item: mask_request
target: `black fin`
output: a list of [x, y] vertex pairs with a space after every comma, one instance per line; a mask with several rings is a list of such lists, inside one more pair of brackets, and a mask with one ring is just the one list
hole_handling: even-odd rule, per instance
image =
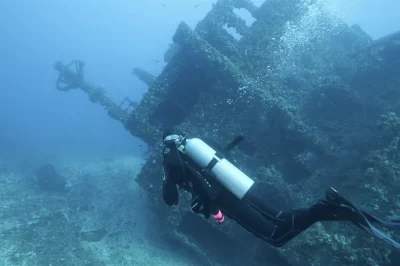
[[320, 201], [320, 203], [330, 205], [333, 207], [347, 208], [352, 211], [346, 215], [347, 219], [359, 227], [374, 234], [377, 238], [384, 241], [389, 244], [396, 249], [400, 249], [400, 244], [388, 236], [388, 235], [374, 227], [370, 222], [376, 222], [381, 224], [385, 226], [390, 225], [396, 224], [397, 220], [397, 217], [391, 220], [392, 224], [389, 222], [383, 221], [365, 212], [359, 210], [351, 203], [343, 197], [339, 195], [337, 191], [332, 188], [326, 192], [326, 198]]
[[343, 197], [339, 195], [337, 191], [335, 189], [331, 188], [327, 191], [326, 192], [325, 199], [321, 199], [320, 202], [321, 202], [328, 205], [332, 205], [338, 207], [347, 207], [354, 210], [357, 210], [355, 206], [349, 201]]
[[378, 238], [384, 241], [388, 244], [392, 246], [393, 248], [400, 249], [400, 243], [394, 240], [386, 234], [383, 232], [374, 227], [375, 226], [370, 225], [370, 228], [373, 234]]
[[335, 189], [331, 188], [326, 192], [325, 198], [319, 201], [321, 203], [326, 205], [331, 206], [332, 210], [335, 214], [340, 220], [347, 220], [355, 224], [359, 227], [363, 228], [364, 227], [368, 227], [369, 223], [366, 217], [350, 202], [346, 199], [340, 195], [338, 193]]
[[390, 216], [392, 217], [388, 217], [389, 222], [399, 224], [400, 226], [400, 216]]
[[398, 216], [390, 217], [389, 216], [388, 220], [383, 220], [376, 217], [365, 211], [361, 211], [366, 218], [367, 218], [369, 222], [376, 223], [377, 223], [387, 228], [400, 228], [400, 220]]

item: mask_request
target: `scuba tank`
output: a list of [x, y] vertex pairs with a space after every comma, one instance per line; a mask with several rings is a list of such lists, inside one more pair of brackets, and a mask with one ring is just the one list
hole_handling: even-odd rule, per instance
[[252, 186], [255, 182], [225, 158], [217, 153], [216, 151], [203, 141], [197, 138], [193, 138], [191, 139], [186, 139], [185, 142], [184, 153], [202, 168], [208, 169], [210, 171], [214, 174], [219, 183], [232, 193], [239, 199], [242, 199], [247, 192]]

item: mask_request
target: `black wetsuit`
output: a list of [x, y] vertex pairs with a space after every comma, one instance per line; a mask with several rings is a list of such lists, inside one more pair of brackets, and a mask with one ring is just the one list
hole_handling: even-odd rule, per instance
[[244, 228], [253, 234], [276, 247], [280, 247], [318, 221], [331, 221], [344, 220], [349, 221], [364, 229], [373, 233], [379, 238], [388, 242], [396, 248], [400, 248], [399, 244], [370, 224], [376, 222], [388, 227], [399, 227], [398, 218], [388, 221], [383, 221], [365, 212], [359, 210], [347, 200], [342, 197], [333, 189], [327, 191], [326, 198], [307, 208], [285, 211], [276, 209], [266, 202], [255, 193], [256, 182], [241, 200], [236, 197], [230, 192], [215, 181], [211, 173], [198, 168], [185, 154], [179, 151], [172, 144], [164, 150], [164, 163], [165, 177], [163, 183], [163, 198], [167, 205], [177, 205], [179, 201], [178, 187], [192, 193], [193, 197], [192, 210], [194, 205], [203, 207], [199, 210], [197, 207], [195, 213], [200, 213], [207, 217], [220, 209], [226, 216], [232, 219]]

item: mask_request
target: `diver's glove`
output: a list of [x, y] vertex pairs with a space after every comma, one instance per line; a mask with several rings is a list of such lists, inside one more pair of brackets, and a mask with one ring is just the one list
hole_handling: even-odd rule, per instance
[[[209, 201], [204, 201], [200, 196], [196, 196], [192, 202], [191, 206], [191, 210], [196, 214], [202, 214], [207, 220], [211, 214], [215, 221], [221, 224], [224, 222], [225, 218], [223, 214], [220, 209], [215, 208], [211, 208], [210, 203]], [[213, 211], [210, 210], [213, 209]]]
[[210, 207], [208, 203], [203, 200], [200, 196], [196, 196], [192, 202], [191, 205], [191, 210], [196, 214], [201, 214], [207, 219], [208, 219], [211, 213]]

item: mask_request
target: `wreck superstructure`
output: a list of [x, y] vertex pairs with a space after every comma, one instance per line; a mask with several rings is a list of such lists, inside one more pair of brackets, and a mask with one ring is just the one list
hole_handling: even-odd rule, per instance
[[[182, 21], [173, 37], [175, 53], [168, 56], [168, 63], [161, 74], [153, 79], [151, 75], [142, 75], [150, 87], [139, 103], [129, 102], [128, 110], [112, 102], [103, 90], [80, 79], [80, 75], [61, 63], [55, 65], [60, 74], [59, 81], [68, 87], [80, 88], [89, 95], [91, 101], [100, 103], [107, 109], [110, 116], [118, 120], [135, 136], [141, 139], [151, 147], [151, 153], [136, 181], [147, 191], [159, 216], [167, 238], [189, 249], [207, 264], [214, 265], [213, 258], [223, 264], [241, 265], [250, 259], [256, 265], [265, 265], [265, 258], [272, 265], [368, 265], [373, 262], [379, 265], [389, 265], [394, 258], [388, 248], [372, 238], [347, 226], [318, 224], [281, 249], [274, 249], [252, 237], [232, 223], [222, 229], [193, 215], [184, 200], [177, 209], [168, 209], [162, 201], [160, 187], [162, 177], [161, 136], [164, 129], [175, 125], [190, 135], [211, 138], [221, 143], [241, 133], [247, 140], [234, 154], [239, 166], [249, 175], [266, 185], [265, 198], [289, 207], [313, 202], [327, 186], [333, 186], [366, 208], [373, 208], [384, 203], [390, 209], [400, 209], [399, 198], [394, 191], [400, 189], [395, 180], [400, 177], [400, 159], [395, 153], [398, 146], [399, 119], [396, 114], [400, 107], [400, 101], [396, 100], [400, 90], [400, 31], [375, 42], [357, 26], [348, 26], [328, 12], [318, 2], [295, 0], [288, 1], [270, 0], [256, 8], [250, 0], [219, 0], [194, 30]], [[250, 27], [233, 11], [238, 8], [244, 8], [256, 19]], [[226, 27], [234, 28], [242, 37], [238, 40], [226, 31]], [[231, 254], [250, 246], [253, 248], [238, 255]], [[211, 231], [219, 240], [205, 238]], [[271, 189], [278, 197], [270, 196]]]

